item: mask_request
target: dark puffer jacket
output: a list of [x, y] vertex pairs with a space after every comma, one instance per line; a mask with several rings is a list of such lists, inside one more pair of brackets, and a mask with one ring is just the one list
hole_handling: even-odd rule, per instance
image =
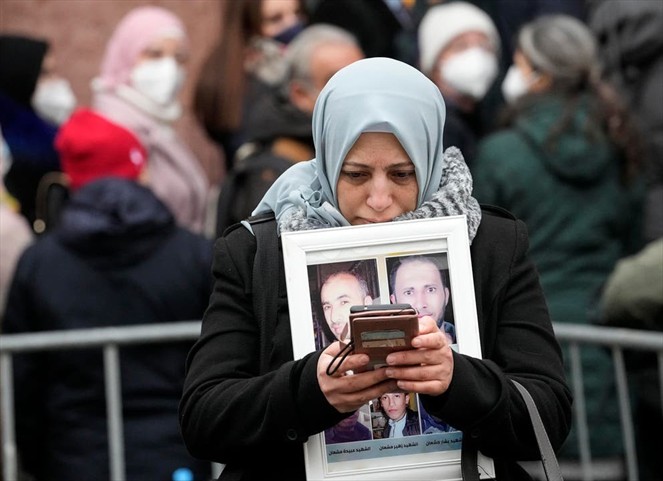
[[[87, 185], [77, 192], [63, 212], [61, 224], [26, 251], [19, 263], [10, 293], [3, 326], [6, 334], [138, 324], [157, 324], [173, 321], [200, 319], [207, 304], [211, 283], [210, 271], [212, 248], [210, 241], [175, 226], [172, 215], [150, 191], [133, 182], [117, 179], [106, 179]], [[15, 381], [18, 448], [23, 467], [38, 480], [87, 481], [109, 479], [107, 432], [102, 353], [99, 348], [18, 355], [15, 360]], [[211, 465], [188, 456], [179, 434], [177, 412], [184, 376], [184, 361], [190, 342], [171, 344], [138, 345], [120, 349], [126, 471], [128, 480], [170, 480], [177, 468], [190, 468], [195, 479], [208, 479]]]

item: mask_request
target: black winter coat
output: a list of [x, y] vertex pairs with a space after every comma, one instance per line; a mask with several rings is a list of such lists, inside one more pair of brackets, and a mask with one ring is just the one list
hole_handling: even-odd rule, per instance
[[[20, 259], [10, 293], [3, 328], [5, 333], [19, 333], [138, 324], [151, 324], [200, 319], [207, 304], [211, 287], [212, 242], [177, 227], [170, 212], [149, 190], [133, 182], [117, 179], [108, 179], [89, 184], [76, 193], [63, 211], [61, 223], [53, 232], [42, 237]], [[23, 468], [38, 480], [88, 481], [109, 479], [109, 470], [103, 361], [101, 348], [17, 355], [14, 361], [18, 449]], [[177, 407], [183, 383], [185, 358], [191, 342], [124, 347], [120, 349], [126, 473], [129, 481], [171, 481], [173, 472], [179, 468], [190, 468], [194, 479], [209, 479], [211, 465], [188, 455], [180, 436], [177, 418]]]
[[[217, 281], [203, 322], [202, 333], [189, 355], [184, 393], [180, 406], [181, 427], [186, 444], [194, 456], [228, 464], [221, 479], [235, 480], [305, 479], [302, 443], [310, 436], [337, 423], [344, 417], [327, 402], [318, 385], [315, 368], [321, 351], [314, 352], [299, 360], [293, 360], [285, 279], [265, 279], [263, 284], [279, 290], [278, 317], [269, 360], [270, 371], [260, 376], [260, 326], [253, 312], [252, 271], [257, 241], [247, 229], [238, 226], [216, 242], [213, 272]], [[471, 250], [481, 343], [485, 360], [454, 353], [454, 376], [448, 391], [438, 397], [420, 396], [427, 410], [472, 437], [483, 453], [494, 458], [499, 480], [530, 479], [515, 461], [536, 459], [539, 454], [524, 402], [509, 378], [516, 379], [527, 387], [535, 400], [554, 447], [559, 448], [569, 432], [571, 420], [571, 395], [565, 381], [560, 348], [555, 338], [536, 270], [528, 256], [528, 243], [525, 224], [485, 212]]]

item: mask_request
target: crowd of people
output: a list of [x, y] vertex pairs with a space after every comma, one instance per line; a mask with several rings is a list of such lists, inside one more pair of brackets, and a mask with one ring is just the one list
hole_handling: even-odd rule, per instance
[[[513, 2], [444, 0], [237, 0], [209, 4], [221, 11], [218, 37], [197, 73], [189, 67], [192, 27], [167, 8], [148, 4], [127, 9], [105, 44], [97, 75], [89, 79], [91, 104], [81, 106], [50, 40], [24, 32], [0, 33], [0, 333], [9, 334], [203, 319], [198, 341], [123, 349], [121, 369], [127, 479], [210, 480], [212, 461], [226, 465], [221, 479], [272, 479], [274, 463], [255, 463], [254, 452], [268, 450], [283, 479], [305, 479], [303, 442], [320, 432], [328, 444], [463, 431], [494, 462], [498, 480], [532, 479], [517, 463], [537, 457], [522, 398], [508, 380], [517, 378], [533, 395], [568, 480], [582, 479], [578, 435], [572, 422], [569, 353], [556, 342], [552, 324], [567, 323], [663, 330], [663, 113], [663, 6], [647, 0], [533, 1], [515, 11]], [[350, 306], [380, 303], [374, 265], [318, 266], [311, 287], [316, 352], [293, 360], [288, 304], [295, 296], [285, 289], [281, 249], [270, 252], [281, 272], [261, 272], [273, 292], [255, 293], [258, 234], [251, 221], [267, 222], [277, 239], [280, 233], [465, 214], [467, 220], [483, 360], [459, 354], [453, 307], [464, 300], [450, 283], [447, 259], [429, 255], [395, 257], [386, 264], [389, 303], [410, 303], [420, 315], [416, 348], [390, 355], [387, 367], [364, 371], [365, 355], [348, 355], [333, 376], [324, 369], [350, 339]], [[28, 480], [109, 478], [102, 353], [82, 350], [17, 355], [14, 362], [17, 445], [21, 472]], [[594, 473], [607, 481], [627, 479], [612, 360], [608, 350], [582, 348], [583, 384]], [[637, 389], [634, 399], [640, 480], [657, 479], [661, 470], [659, 429], [663, 428], [655, 358], [635, 356], [626, 359]], [[182, 91], [186, 77], [194, 82], [190, 112], [218, 154], [220, 182], [211, 180], [195, 150], [175, 128], [185, 112]], [[255, 300], [277, 295], [274, 311], [263, 318]]]

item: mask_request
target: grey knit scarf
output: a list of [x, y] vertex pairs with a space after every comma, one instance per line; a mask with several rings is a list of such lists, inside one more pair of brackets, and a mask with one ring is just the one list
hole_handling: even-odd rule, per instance
[[[444, 153], [444, 164], [442, 179], [438, 190], [431, 198], [415, 210], [396, 217], [393, 221], [398, 221], [460, 215], [465, 215], [468, 223], [468, 235], [471, 244], [481, 221], [481, 210], [478, 202], [472, 195], [472, 178], [469, 170], [460, 151], [457, 147], [448, 147]], [[308, 230], [325, 228], [330, 227], [330, 224], [320, 219], [307, 216], [306, 207], [298, 207], [285, 214], [279, 221], [279, 228], [281, 232]]]

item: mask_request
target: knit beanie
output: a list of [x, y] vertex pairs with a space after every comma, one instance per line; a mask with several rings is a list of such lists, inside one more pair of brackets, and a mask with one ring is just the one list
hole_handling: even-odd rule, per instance
[[61, 164], [63, 172], [68, 175], [71, 188], [75, 190], [92, 181], [105, 177], [120, 177], [132, 180], [137, 179], [145, 166], [147, 158], [147, 152], [135, 135], [123, 127], [113, 123], [89, 109], [80, 109], [72, 114], [68, 121], [60, 128], [55, 140], [55, 146], [60, 156]]
[[500, 48], [500, 39], [494, 23], [487, 13], [470, 3], [460, 1], [434, 6], [428, 9], [421, 22], [418, 31], [418, 43], [420, 55], [419, 66], [422, 72], [430, 76], [440, 52], [457, 36], [466, 32], [479, 31], [486, 34], [497, 50]]
[[539, 17], [523, 26], [519, 32], [517, 47], [524, 55], [532, 66], [538, 71], [550, 74], [558, 85], [563, 82], [568, 85], [581, 86], [588, 80], [599, 80], [601, 67], [598, 55], [598, 48], [595, 36], [584, 22], [572, 16], [561, 14], [548, 14]]

